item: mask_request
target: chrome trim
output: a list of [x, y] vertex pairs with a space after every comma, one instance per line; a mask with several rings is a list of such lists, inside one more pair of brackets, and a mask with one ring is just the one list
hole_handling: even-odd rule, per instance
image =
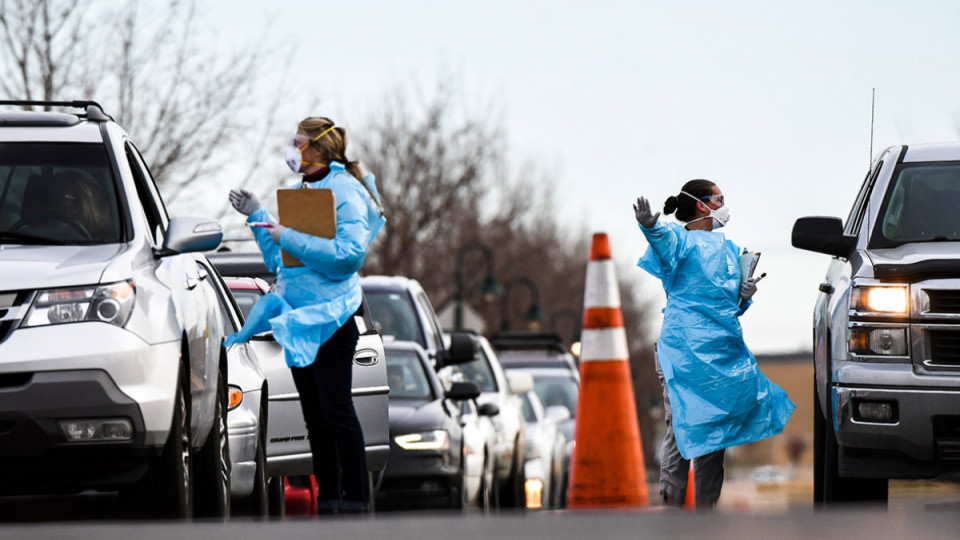
[[[382, 386], [376, 386], [356, 388], [352, 390], [352, 396], [363, 396], [387, 394], [389, 393], [389, 386], [384, 385]], [[299, 393], [288, 393], [286, 394], [276, 394], [268, 396], [269, 401], [299, 401]]]

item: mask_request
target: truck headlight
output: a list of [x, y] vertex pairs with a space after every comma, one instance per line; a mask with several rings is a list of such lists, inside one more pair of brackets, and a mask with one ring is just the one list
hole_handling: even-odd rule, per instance
[[906, 286], [872, 286], [868, 287], [853, 287], [851, 303], [857, 312], [873, 312], [906, 314], [908, 310], [908, 295]]
[[861, 355], [902, 356], [907, 356], [907, 328], [879, 328], [859, 327], [850, 329], [849, 340], [849, 348], [851, 353]]
[[396, 436], [394, 439], [398, 446], [406, 450], [444, 450], [449, 448], [449, 440], [448, 433], [444, 430], [434, 430], [432, 431], [414, 433]]
[[135, 299], [134, 285], [127, 281], [105, 285], [45, 290], [40, 292], [34, 300], [22, 324], [23, 327], [31, 327], [89, 321], [100, 321], [123, 327], [131, 315]]

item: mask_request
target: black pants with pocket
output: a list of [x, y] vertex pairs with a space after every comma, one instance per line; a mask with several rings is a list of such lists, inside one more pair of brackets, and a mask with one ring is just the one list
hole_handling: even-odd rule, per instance
[[369, 500], [369, 489], [364, 438], [352, 399], [352, 364], [359, 333], [353, 316], [319, 349], [315, 362], [303, 368], [291, 368], [309, 435], [315, 477], [319, 487], [318, 505], [327, 507], [342, 500], [347, 503], [366, 505]]

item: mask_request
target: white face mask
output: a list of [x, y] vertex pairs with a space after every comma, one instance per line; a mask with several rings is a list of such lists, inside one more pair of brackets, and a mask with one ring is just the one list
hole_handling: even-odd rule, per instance
[[[707, 208], [710, 212], [710, 214], [706, 216], [689, 221], [688, 223], [692, 223], [703, 219], [712, 218], [712, 224], [714, 230], [721, 228], [729, 222], [730, 218], [730, 211], [728, 207], [722, 206], [715, 210], [707, 206]], [[700, 199], [686, 192], [680, 192], [683, 194], [699, 202], [703, 202]]]
[[301, 164], [301, 150], [292, 144], [286, 148], [285, 155], [285, 159], [286, 163], [293, 172], [296, 173], [300, 172]]

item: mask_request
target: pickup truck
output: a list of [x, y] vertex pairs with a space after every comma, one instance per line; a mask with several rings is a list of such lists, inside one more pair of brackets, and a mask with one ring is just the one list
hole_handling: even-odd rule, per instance
[[872, 164], [845, 222], [837, 217], [805, 217], [797, 220], [792, 231], [793, 246], [833, 256], [815, 304], [813, 320], [815, 433], [814, 437], [815, 503], [887, 500], [889, 479], [936, 478], [960, 471], [960, 212], [960, 143], [889, 147], [880, 153]]

